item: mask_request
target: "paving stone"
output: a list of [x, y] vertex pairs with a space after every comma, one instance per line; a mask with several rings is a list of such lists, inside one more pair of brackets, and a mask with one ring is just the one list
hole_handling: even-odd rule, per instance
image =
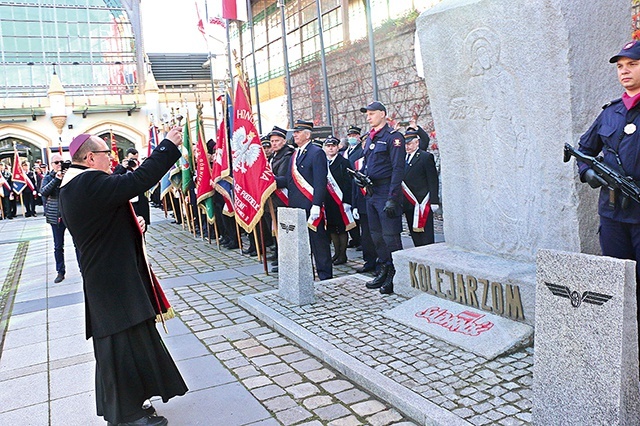
[[251, 377], [244, 380], [242, 380], [242, 382], [245, 386], [246, 387], [251, 390], [259, 387], [268, 385], [273, 383], [268, 377], [264, 376], [258, 376], [256, 377]]
[[312, 411], [321, 419], [325, 421], [329, 421], [344, 417], [352, 413], [343, 405], [339, 404], [334, 404], [327, 406], [318, 408]]
[[233, 344], [239, 349], [244, 349], [256, 346], [260, 345], [259, 344], [257, 340], [253, 338], [248, 338], [250, 339], [239, 340], [241, 341], [235, 341]]
[[368, 423], [372, 426], [384, 426], [392, 424], [403, 419], [402, 415], [395, 410], [391, 409], [390, 410], [386, 410], [375, 414], [371, 416], [366, 419]]
[[293, 370], [290, 366], [285, 363], [277, 363], [279, 364], [274, 364], [263, 366], [262, 365], [261, 369], [264, 373], [270, 376], [275, 376], [291, 372], [293, 372]]
[[339, 379], [340, 380], [333, 380], [322, 383], [320, 385], [324, 390], [330, 393], [338, 393], [344, 390], [354, 387], [354, 385], [348, 381]]
[[285, 395], [286, 392], [280, 386], [274, 385], [268, 385], [266, 386], [260, 387], [251, 391], [256, 398], [261, 401], [269, 399], [280, 396]]
[[291, 367], [300, 372], [306, 372], [322, 368], [322, 364], [316, 360], [311, 358], [309, 358], [304, 360], [296, 362], [290, 363]]
[[252, 358], [251, 361], [258, 366], [263, 366], [267, 365], [274, 364], [281, 362], [280, 358], [279, 358], [274, 355], [263, 355], [265, 356], [260, 356]]
[[262, 402], [268, 410], [275, 412], [280, 411], [294, 407], [298, 407], [298, 403], [289, 396], [285, 395], [270, 399]]
[[314, 382], [318, 383], [335, 378], [337, 376], [332, 371], [326, 368], [315, 370], [305, 372], [304, 375], [306, 378]]
[[269, 353], [270, 353], [269, 349], [263, 346], [255, 346], [250, 348], [242, 349], [241, 351], [245, 356], [250, 358], [268, 354]]
[[299, 374], [291, 372], [292, 373], [288, 373], [274, 377], [273, 376], [273, 381], [279, 385], [286, 388], [297, 384], [302, 382], [302, 378]]
[[234, 374], [235, 374], [239, 377], [237, 378], [243, 379], [261, 374], [255, 367], [251, 365], [246, 365], [248, 366], [243, 366], [233, 370]]
[[283, 346], [277, 347], [272, 350], [273, 353], [279, 356], [286, 355], [295, 352], [299, 351], [299, 348], [289, 345], [287, 346]]
[[334, 420], [328, 423], [327, 426], [358, 426], [363, 424], [355, 417], [356, 416], [351, 415], [350, 416], [339, 419]]
[[335, 397], [346, 404], [351, 404], [365, 400], [369, 398], [369, 395], [361, 390], [354, 388], [342, 392], [336, 393]]
[[352, 405], [351, 408], [355, 413], [361, 416], [368, 416], [379, 412], [385, 409], [385, 405], [378, 401], [374, 400], [370, 400], [358, 403]]
[[283, 410], [275, 413], [277, 419], [286, 426], [292, 425], [300, 422], [313, 416], [310, 412], [303, 408], [298, 406]]
[[291, 386], [286, 388], [286, 391], [291, 394], [294, 398], [299, 399], [314, 395], [321, 391], [314, 385], [310, 383], [302, 383], [297, 385]]

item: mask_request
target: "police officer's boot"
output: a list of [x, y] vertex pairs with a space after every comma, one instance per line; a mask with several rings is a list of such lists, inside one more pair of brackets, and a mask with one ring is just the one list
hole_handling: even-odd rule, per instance
[[387, 275], [385, 280], [379, 291], [380, 291], [381, 294], [392, 294], [393, 292], [393, 279], [395, 275], [396, 271], [393, 265], [389, 265]]
[[384, 264], [380, 265], [380, 270], [373, 280], [366, 283], [366, 288], [373, 289], [380, 288], [384, 283], [387, 277], [389, 266], [390, 265]]

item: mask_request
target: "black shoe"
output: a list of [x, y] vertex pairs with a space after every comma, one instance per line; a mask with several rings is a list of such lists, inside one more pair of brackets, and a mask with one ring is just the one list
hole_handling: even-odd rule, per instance
[[274, 273], [278, 273], [279, 271], [279, 269], [277, 265], [273, 267], [272, 266], [271, 272]]
[[388, 268], [387, 276], [385, 282], [379, 290], [381, 294], [392, 294], [393, 292], [393, 279], [396, 272], [394, 266], [391, 264]]
[[275, 260], [271, 262], [271, 266], [276, 266], [276, 267], [278, 266], [278, 262], [279, 261]]
[[368, 272], [375, 271], [375, 265], [366, 265], [365, 263], [365, 265], [359, 268], [355, 269], [355, 272], [358, 273], [364, 273]]
[[232, 242], [227, 245], [226, 244], [226, 248], [230, 250], [234, 250], [239, 248], [239, 244], [238, 246], [237, 242]]
[[120, 423], [116, 424], [118, 425], [112, 423], [108, 423], [108, 426], [164, 426], [168, 425], [168, 421], [165, 417], [161, 416], [146, 416], [132, 422]]
[[[246, 255], [255, 256], [257, 255], [256, 250], [252, 248], [242, 249], [242, 254]], [[254, 253], [256, 254], [253, 254]]]
[[277, 253], [275, 252], [267, 256], [267, 260], [272, 261], [277, 261], [278, 257]]
[[385, 282], [389, 268], [389, 265], [385, 264], [382, 264], [379, 273], [377, 274], [373, 280], [366, 283], [366, 288], [372, 289], [376, 289], [381, 287]]
[[145, 412], [147, 417], [157, 417], [158, 415], [154, 407], [149, 400], [146, 400], [144, 404], [143, 403], [142, 408]]
[[63, 273], [58, 273], [55, 279], [54, 278], [54, 283], [58, 283], [62, 282], [65, 278], [65, 274]]
[[344, 264], [346, 263], [348, 259], [346, 255], [342, 256], [338, 256], [333, 262], [334, 265], [339, 265]]

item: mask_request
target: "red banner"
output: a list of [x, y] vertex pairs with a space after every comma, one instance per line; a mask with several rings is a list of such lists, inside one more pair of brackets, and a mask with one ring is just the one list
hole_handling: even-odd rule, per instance
[[237, 84], [234, 107], [233, 130], [231, 141], [231, 150], [234, 184], [234, 207], [237, 221], [247, 232], [251, 232], [260, 219], [265, 201], [275, 189], [276, 185], [274, 177], [261, 145], [259, 136], [255, 126], [251, 107], [245, 89], [245, 84], [240, 78]]
[[230, 171], [227, 136], [226, 127], [226, 120], [223, 120], [220, 124], [217, 136], [217, 141], [213, 159], [212, 172], [212, 179], [214, 183], [230, 175]]

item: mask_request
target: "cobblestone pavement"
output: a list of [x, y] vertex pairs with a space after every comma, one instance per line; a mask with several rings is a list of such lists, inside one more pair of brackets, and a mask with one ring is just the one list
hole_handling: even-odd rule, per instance
[[[177, 225], [164, 221], [154, 222], [147, 239], [150, 258], [154, 259], [154, 270], [163, 283], [170, 283], [173, 291], [165, 289], [183, 321], [223, 364], [274, 416], [282, 425], [329, 425], [333, 426], [364, 425], [415, 425], [410, 420], [384, 402], [357, 386], [286, 338], [266, 326], [236, 303], [239, 296], [277, 289], [277, 275], [266, 275], [255, 258], [242, 255], [239, 250], [218, 250], [214, 244], [197, 240]], [[230, 269], [252, 268], [257, 272], [252, 276], [233, 277]], [[336, 274], [352, 273], [356, 261], [336, 268]], [[182, 286], [178, 283], [186, 275], [192, 275], [202, 282]]]
[[[365, 289], [362, 275], [351, 275], [358, 262], [351, 260], [349, 264], [336, 267], [333, 274], [344, 279], [316, 286], [316, 303], [303, 307], [291, 306], [274, 294], [256, 295], [257, 300], [372, 368], [430, 401], [475, 425], [519, 425], [531, 422], [531, 392], [533, 351], [531, 347], [488, 361], [473, 354], [383, 318], [381, 313], [407, 300], [402, 296], [381, 297], [378, 292]], [[401, 414], [375, 399], [300, 349], [296, 344], [261, 324], [237, 303], [238, 297], [277, 289], [277, 276], [257, 272], [251, 277], [220, 279], [175, 288], [172, 300], [186, 323], [209, 348], [281, 422], [289, 425], [315, 418], [315, 424], [361, 424], [382, 425], [405, 421]], [[236, 251], [219, 250], [204, 242], [197, 242], [177, 226], [166, 222], [157, 224], [148, 241], [160, 277], [169, 278], [189, 274], [221, 271], [252, 265], [259, 268], [257, 261]], [[349, 259], [360, 256], [350, 249]]]

